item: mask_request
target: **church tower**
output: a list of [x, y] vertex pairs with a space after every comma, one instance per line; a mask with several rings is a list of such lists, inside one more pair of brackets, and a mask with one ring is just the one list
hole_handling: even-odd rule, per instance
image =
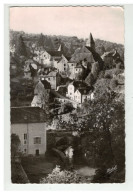
[[86, 46], [89, 47], [90, 47], [94, 49], [95, 51], [95, 43], [92, 35], [91, 32], [88, 40], [87, 39]]

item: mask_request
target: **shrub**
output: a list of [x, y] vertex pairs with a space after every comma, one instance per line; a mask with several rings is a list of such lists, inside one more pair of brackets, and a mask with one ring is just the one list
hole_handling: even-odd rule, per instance
[[116, 79], [112, 79], [110, 83], [110, 87], [112, 90], [116, 88], [118, 85], [118, 81]]
[[110, 72], [105, 72], [104, 78], [111, 79], [112, 79], [112, 75], [110, 74], [108, 73]]
[[57, 183], [64, 183], [68, 184], [73, 183], [84, 183], [86, 182], [86, 178], [82, 176], [79, 175], [79, 173], [78, 175], [76, 171], [73, 171], [73, 172], [65, 170], [61, 171], [60, 166], [56, 166], [55, 170], [54, 168], [52, 172], [52, 173], [47, 176], [47, 177], [42, 179], [42, 180], [39, 182], [43, 184], [44, 183], [54, 184]]
[[99, 80], [100, 79], [104, 78], [105, 72], [103, 71], [102, 70], [99, 74], [98, 78], [99, 76]]

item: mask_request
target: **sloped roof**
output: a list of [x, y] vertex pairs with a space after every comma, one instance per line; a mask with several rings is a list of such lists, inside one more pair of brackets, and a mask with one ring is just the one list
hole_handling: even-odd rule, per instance
[[41, 123], [46, 122], [47, 118], [46, 119], [46, 114], [43, 109], [42, 109], [38, 107], [11, 107], [11, 124], [18, 123]]
[[76, 62], [77, 63], [84, 60], [86, 57], [87, 62], [93, 63], [94, 61], [94, 59], [92, 53], [89, 51], [88, 52], [85, 50], [88, 50], [87, 48], [81, 48], [78, 52], [74, 51], [76, 52], [74, 53], [69, 61], [70, 62]]
[[77, 63], [75, 68], [83, 68], [83, 66], [79, 63]]
[[84, 88], [84, 89], [88, 87], [88, 86], [85, 82], [79, 81], [74, 81], [71, 83], [76, 89], [80, 89]]
[[90, 91], [93, 90], [93, 87], [90, 86], [89, 88], [89, 85], [86, 89], [80, 88], [82, 89], [78, 89], [79, 91], [82, 95], [86, 95], [89, 94]]
[[47, 80], [43, 80], [43, 79], [42, 77], [41, 81], [43, 84], [45, 89], [51, 89], [51, 85], [50, 84]]
[[50, 76], [56, 76], [57, 74], [57, 72], [56, 71], [52, 71], [47, 75]]
[[62, 53], [61, 51], [47, 51], [51, 56], [56, 57], [61, 57]]

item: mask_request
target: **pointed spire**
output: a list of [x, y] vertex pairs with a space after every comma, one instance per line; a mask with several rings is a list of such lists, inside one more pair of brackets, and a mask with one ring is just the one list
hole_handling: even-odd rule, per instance
[[61, 44], [58, 49], [58, 51], [61, 51]]
[[87, 39], [86, 46], [93, 48], [95, 51], [95, 43], [92, 35], [91, 32], [88, 40]]

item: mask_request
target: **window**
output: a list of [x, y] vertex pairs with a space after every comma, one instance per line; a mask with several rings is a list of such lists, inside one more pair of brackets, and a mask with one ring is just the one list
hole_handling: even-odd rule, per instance
[[72, 93], [69, 94], [72, 95]]
[[25, 154], [27, 151], [27, 149], [24, 149]]
[[26, 142], [28, 141], [24, 140], [24, 144], [28, 143]]
[[34, 140], [34, 144], [41, 144], [41, 137], [35, 137]]
[[24, 134], [24, 140], [27, 140], [27, 134]]
[[66, 66], [66, 64], [63, 65]]
[[73, 66], [73, 65], [74, 64], [70, 65]]
[[50, 80], [50, 78], [47, 79]]
[[66, 69], [67, 68], [64, 68], [64, 72]]

